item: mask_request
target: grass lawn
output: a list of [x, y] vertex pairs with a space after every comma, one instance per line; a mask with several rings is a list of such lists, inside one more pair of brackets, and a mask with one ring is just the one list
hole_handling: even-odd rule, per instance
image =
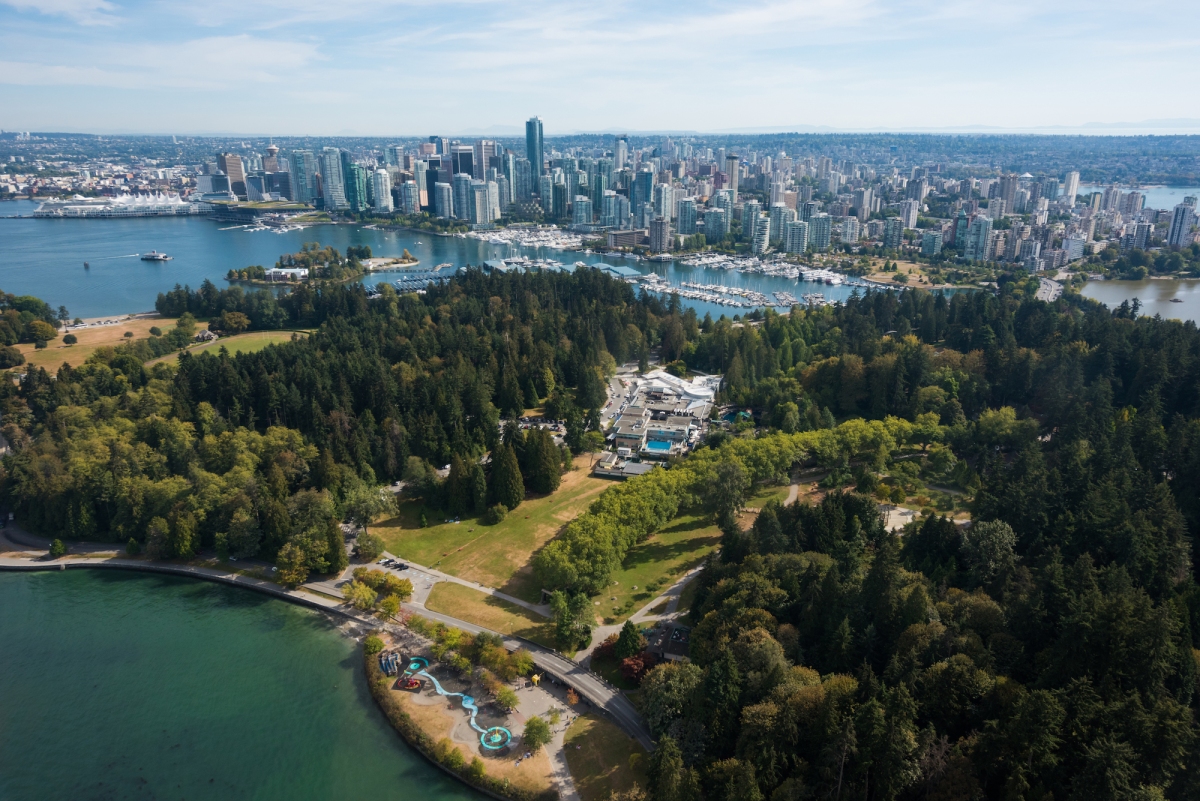
[[780, 486], [768, 486], [760, 488], [753, 496], [747, 499], [746, 504], [747, 508], [757, 509], [761, 510], [769, 501], [775, 500], [782, 504], [786, 499], [790, 491], [790, 485], [785, 484]]
[[424, 604], [429, 610], [452, 616], [504, 634], [520, 636], [554, 649], [554, 625], [549, 619], [516, 605], [458, 584], [443, 581], [435, 584]]
[[[68, 332], [60, 331], [58, 338], [50, 341], [47, 348], [38, 350], [32, 343], [15, 346], [24, 354], [27, 365], [41, 367], [52, 373], [65, 362], [73, 367], [82, 365], [99, 347], [112, 347], [132, 340], [123, 336], [125, 332], [132, 331], [136, 339], [149, 338], [149, 328], [156, 326], [166, 331], [175, 326], [175, 319], [156, 318], [136, 318], [111, 325], [72, 329]], [[73, 333], [79, 339], [76, 345], [63, 345], [62, 338], [67, 333]], [[108, 319], [120, 319], [117, 315]]]
[[[216, 353], [221, 347], [225, 347], [232, 356], [238, 353], [251, 353], [259, 351], [272, 344], [276, 344], [290, 341], [294, 333], [301, 337], [307, 335], [299, 332], [285, 331], [262, 331], [245, 333], [229, 337], [223, 337], [215, 341], [203, 343], [189, 348], [187, 352], [196, 355], [210, 350]], [[177, 358], [177, 354], [170, 354], [151, 361], [148, 365], [169, 361]]]
[[429, 527], [419, 528], [419, 517], [425, 506], [422, 500], [403, 501], [398, 515], [371, 527], [372, 531], [384, 538], [389, 552], [422, 565], [435, 566], [441, 571], [502, 590], [509, 594], [535, 603], [540, 601], [540, 589], [535, 584], [529, 562], [533, 553], [553, 537], [561, 527], [582, 512], [600, 492], [613, 483], [592, 477], [589, 471], [590, 457], [584, 455], [575, 460], [576, 469], [564, 475], [559, 489], [551, 495], [527, 499], [502, 522], [493, 526], [485, 526], [477, 519], [464, 519], [459, 523], [444, 523], [444, 513], [426, 511]]
[[632, 548], [625, 558], [622, 568], [613, 577], [616, 584], [612, 585], [597, 599], [601, 602], [596, 612], [603, 615], [605, 625], [621, 622], [668, 588], [684, 573], [701, 562], [708, 553], [719, 544], [721, 533], [706, 515], [684, 515], [677, 518], [645, 541]]
[[647, 756], [638, 743], [614, 724], [596, 715], [589, 714], [578, 717], [570, 726], [565, 734], [564, 753], [576, 787], [583, 801], [607, 801], [612, 791], [624, 792], [632, 788], [635, 783], [644, 788], [648, 785], [645, 770]]

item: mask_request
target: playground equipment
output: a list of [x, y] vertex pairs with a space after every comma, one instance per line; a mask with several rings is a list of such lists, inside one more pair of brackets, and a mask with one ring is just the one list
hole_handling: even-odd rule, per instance
[[418, 676], [422, 676], [429, 679], [438, 694], [447, 697], [460, 696], [463, 708], [469, 712], [469, 725], [476, 731], [480, 733], [480, 741], [483, 748], [490, 750], [500, 750], [509, 744], [512, 739], [512, 734], [508, 729], [498, 726], [485, 729], [478, 725], [476, 718], [478, 711], [474, 697], [461, 693], [446, 691], [440, 684], [437, 679], [427, 672], [429, 661], [422, 657], [412, 657], [409, 661], [403, 677], [408, 678]]

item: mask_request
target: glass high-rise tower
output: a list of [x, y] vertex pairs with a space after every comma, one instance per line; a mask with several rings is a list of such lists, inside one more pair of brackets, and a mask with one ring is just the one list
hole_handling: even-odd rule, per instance
[[526, 156], [530, 163], [533, 176], [541, 176], [544, 172], [543, 145], [543, 124], [540, 118], [535, 116], [526, 121]]

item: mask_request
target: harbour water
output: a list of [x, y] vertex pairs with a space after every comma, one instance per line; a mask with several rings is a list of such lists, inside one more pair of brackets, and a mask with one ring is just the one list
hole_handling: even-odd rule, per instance
[[[27, 218], [38, 204], [26, 201], [0, 203], [0, 291], [39, 296], [55, 307], [65, 305], [73, 316], [92, 317], [152, 310], [157, 293], [168, 291], [177, 283], [197, 287], [205, 278], [225, 288], [227, 271], [253, 265], [272, 266], [281, 254], [298, 251], [304, 243], [313, 241], [342, 250], [351, 245], [369, 245], [376, 256], [399, 256], [406, 248], [421, 261], [418, 269], [427, 270], [444, 263], [456, 267], [516, 256], [593, 264], [607, 260], [600, 254], [490, 243], [478, 239], [438, 236], [412, 231], [386, 231], [354, 225], [323, 225], [279, 233], [269, 230], [252, 231], [198, 217], [82, 220]], [[628, 266], [643, 273], [656, 272], [675, 287], [685, 282], [723, 285], [761, 292], [771, 297], [779, 290], [797, 296], [819, 292], [832, 301], [848, 297], [854, 288], [732, 271], [607, 257], [608, 262]], [[686, 300], [699, 314], [730, 315], [750, 311], [696, 300]], [[137, 256], [153, 249], [173, 256], [169, 262], [143, 262]], [[389, 280], [389, 273], [375, 273], [365, 279], [367, 283]]]
[[1131, 302], [1136, 298], [1140, 303], [1140, 313], [1149, 316], [1159, 315], [1167, 319], [1176, 319], [1200, 322], [1200, 279], [1147, 279], [1139, 281], [1088, 281], [1081, 290], [1084, 296], [1102, 302], [1110, 308], [1115, 308], [1127, 300]]
[[[1170, 210], [1187, 196], [1200, 196], [1200, 187], [1180, 187], [1156, 185], [1155, 186], [1137, 187], [1136, 191], [1141, 192], [1145, 198], [1145, 207], [1163, 210]], [[1108, 187], [1101, 185], [1082, 185], [1079, 190], [1081, 194], [1088, 194], [1094, 192], [1102, 192]], [[1117, 186], [1123, 192], [1129, 192], [1134, 188], [1126, 186]]]
[[421, 799], [425, 801], [464, 801], [483, 797], [437, 770], [399, 738], [370, 698], [355, 643], [318, 614], [249, 591], [180, 578], [113, 571], [75, 570], [62, 573], [0, 573], [0, 698], [0, 799], [144, 799], [185, 798], [194, 801], [237, 799]]

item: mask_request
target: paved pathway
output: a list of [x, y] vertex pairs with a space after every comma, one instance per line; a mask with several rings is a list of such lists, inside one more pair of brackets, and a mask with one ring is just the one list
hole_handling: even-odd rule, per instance
[[[414, 569], [439, 581], [444, 581], [462, 585], [521, 607], [545, 617], [551, 617], [550, 605], [540, 605], [531, 603], [505, 593], [499, 590], [445, 573], [432, 567], [423, 566], [409, 560], [400, 558], [385, 551], [385, 556], [397, 559], [409, 565], [410, 569]], [[407, 571], [391, 571], [403, 577]], [[382, 565], [374, 564], [374, 568], [389, 569]]]
[[[302, 605], [331, 612], [373, 627], [380, 626], [379, 621], [349, 608], [329, 592], [329, 582], [320, 580], [291, 591], [272, 582], [234, 572], [224, 568], [119, 557], [77, 555], [73, 553], [53, 561], [42, 551], [34, 556], [16, 553], [0, 554], [0, 569], [31, 570], [94, 568], [127, 569], [183, 575], [251, 589]], [[614, 687], [576, 662], [552, 650], [521, 638], [499, 635], [509, 649], [524, 648], [530, 652], [534, 662], [542, 671], [574, 688], [589, 704], [606, 712], [628, 733], [633, 736], [649, 751], [654, 747], [649, 732], [633, 704]], [[491, 631], [477, 625], [426, 609], [422, 604], [406, 603], [404, 609], [472, 633]], [[6, 529], [7, 539], [11, 539], [14, 530]]]

